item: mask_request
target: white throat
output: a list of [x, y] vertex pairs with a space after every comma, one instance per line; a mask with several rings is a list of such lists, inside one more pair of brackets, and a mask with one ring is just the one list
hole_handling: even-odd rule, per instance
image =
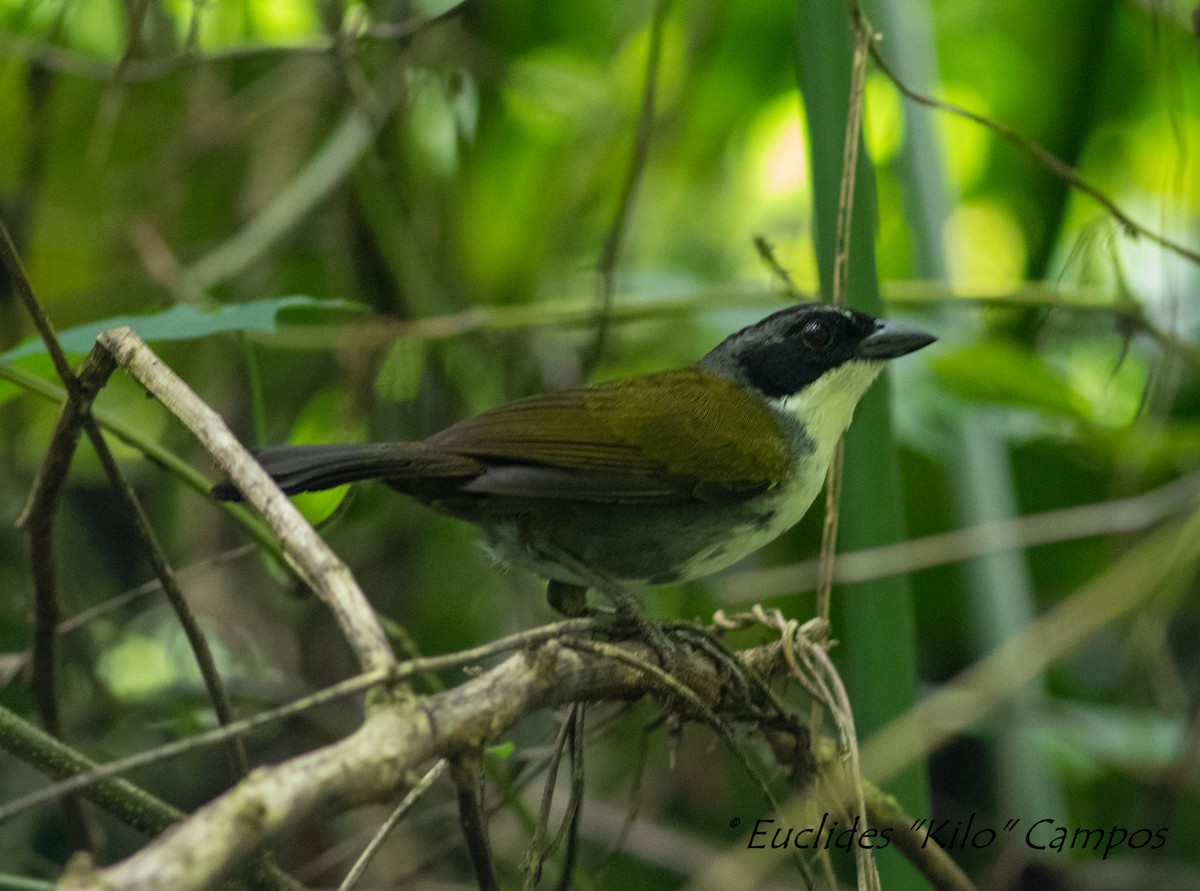
[[851, 422], [854, 411], [860, 399], [883, 368], [884, 362], [851, 360], [825, 373], [798, 393], [768, 401], [777, 410], [793, 417], [802, 424], [808, 437], [813, 441], [818, 455], [831, 454], [834, 447]]

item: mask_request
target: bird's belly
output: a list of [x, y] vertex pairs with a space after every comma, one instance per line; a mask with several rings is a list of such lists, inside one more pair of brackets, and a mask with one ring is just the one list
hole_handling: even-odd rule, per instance
[[528, 517], [496, 517], [480, 524], [488, 534], [489, 553], [504, 563], [522, 566], [546, 577], [572, 583], [587, 583], [555, 559], [555, 554], [564, 552], [607, 579], [629, 583], [658, 584], [688, 580], [715, 573], [769, 543], [801, 519], [824, 481], [821, 473], [794, 473], [777, 490], [737, 504], [694, 504], [681, 506], [579, 505], [568, 502], [538, 510], [536, 524]]
[[763, 500], [756, 500], [754, 514], [750, 521], [731, 525], [723, 534], [723, 540], [699, 551], [687, 562], [680, 573], [679, 580], [699, 578], [719, 571], [735, 563], [773, 541], [797, 523], [809, 509], [824, 480], [823, 473], [807, 480], [798, 474], [775, 493]]

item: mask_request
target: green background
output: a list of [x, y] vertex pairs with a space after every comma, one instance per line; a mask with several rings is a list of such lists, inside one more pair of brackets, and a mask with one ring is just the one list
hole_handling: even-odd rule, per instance
[[[42, 304], [76, 357], [106, 325], [131, 322], [249, 444], [420, 438], [461, 417], [530, 392], [685, 364], [786, 300], [752, 243], [762, 235], [804, 294], [827, 293], [848, 88], [849, 15], [841, 2], [671, 2], [626, 2], [137, 2], [0, 0], [0, 206]], [[908, 102], [876, 66], [868, 67], [849, 301], [936, 330], [938, 345], [899, 362], [863, 405], [849, 440], [841, 544], [848, 551], [1075, 506], [1093, 508], [988, 530], [973, 560], [942, 539], [912, 573], [872, 551], [860, 581], [834, 591], [833, 635], [862, 739], [1137, 550], [1153, 525], [1196, 509], [1196, 496], [1120, 502], [1200, 470], [1198, 265], [1126, 231], [1101, 207], [982, 125]], [[1147, 576], [1134, 608], [1039, 671], [996, 692], [984, 718], [886, 786], [915, 818], [1022, 826], [986, 848], [951, 852], [972, 878], [986, 887], [1193, 887], [1200, 878], [1200, 820], [1195, 783], [1200, 622], [1194, 558]], [[877, 0], [866, 5], [883, 56], [912, 87], [1002, 122], [1055, 154], [1144, 226], [1195, 249], [1200, 237], [1200, 68], [1189, 10], [1183, 3]], [[679, 888], [768, 814], [759, 791], [703, 726], [641, 737], [656, 708], [643, 702], [590, 743], [579, 887]], [[246, 552], [212, 561], [253, 539], [221, 510], [133, 447], [114, 444], [177, 567], [241, 715], [285, 701], [351, 674], [355, 663], [324, 609], [266, 558]], [[381, 612], [406, 626], [424, 653], [444, 653], [552, 619], [536, 578], [495, 571], [470, 528], [367, 484], [323, 530]], [[60, 694], [68, 742], [104, 761], [212, 725], [212, 713], [177, 621], [153, 593], [107, 612], [61, 639]], [[30, 574], [18, 516], [48, 444], [58, 405], [35, 391], [54, 374], [13, 294], [0, 291], [0, 704], [36, 721], [22, 654], [31, 642]], [[56, 524], [65, 615], [105, 602], [151, 577], [87, 445], [77, 455]], [[761, 601], [803, 621], [815, 609], [810, 582], [777, 569], [816, 555], [822, 518], [817, 508], [791, 533], [723, 576], [645, 592], [652, 614], [701, 618]], [[377, 857], [366, 886], [395, 887], [406, 877], [469, 886], [448, 787], [438, 787]], [[298, 830], [277, 845], [280, 863], [315, 887], [336, 884], [385, 811], [366, 808]], [[53, 880], [76, 845], [57, 808], [43, 807], [0, 826], [0, 876]], [[114, 423], [216, 477], [204, 454], [178, 424], [118, 372], [97, 403]], [[1168, 828], [1157, 851], [1030, 851], [1023, 831], [1043, 817], [1070, 828]], [[182, 808], [195, 808], [232, 782], [223, 753], [207, 750], [132, 777]], [[271, 763], [346, 734], [359, 720], [356, 705], [328, 708], [252, 736], [251, 761]], [[510, 802], [492, 820], [503, 881], [516, 884], [527, 833]], [[501, 770], [521, 768], [553, 740], [554, 719], [542, 714], [514, 730]], [[32, 770], [0, 754], [0, 803], [44, 783]], [[639, 819], [647, 821], [621, 853], [610, 855], [643, 757]], [[128, 856], [143, 839], [106, 818], [102, 859]], [[798, 881], [786, 858], [768, 850], [751, 862], [788, 888]], [[924, 887], [890, 852], [880, 860], [887, 888]], [[650, 51], [658, 52], [653, 115], [643, 115]], [[302, 499], [313, 519], [330, 513], [342, 493]], [[609, 286], [614, 310], [602, 338], [595, 315]], [[640, 126], [649, 128], [634, 189], [629, 180]]]

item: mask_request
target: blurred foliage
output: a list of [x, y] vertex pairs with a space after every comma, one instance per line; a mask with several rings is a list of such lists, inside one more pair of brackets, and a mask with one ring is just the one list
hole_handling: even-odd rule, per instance
[[[596, 333], [597, 263], [628, 173], [646, 73], [653, 4], [531, 0], [403, 2], [0, 0], [0, 207], [41, 301], [74, 354], [107, 324], [135, 324], [169, 363], [251, 443], [416, 438], [511, 397], [579, 382]], [[1102, 210], [985, 128], [946, 113], [932, 116], [942, 158], [927, 158], [947, 206], [941, 229], [949, 280], [919, 282], [915, 227], [906, 214], [914, 108], [875, 70], [867, 78], [864, 135], [877, 177], [876, 250], [884, 297], [944, 338], [941, 345], [897, 364], [890, 383], [911, 536], [951, 529], [960, 497], [949, 444], [951, 421], [970, 417], [1012, 462], [1012, 500], [1023, 514], [1129, 496], [1200, 470], [1200, 269], [1119, 229]], [[665, 23], [651, 141], [617, 262], [615, 325], [594, 380], [684, 364], [782, 300], [751, 242], [763, 235], [802, 290], [817, 290], [810, 166], [841, 163], [811, 155], [795, 73], [795, 13], [791, 5], [674, 0]], [[1050, 871], [1074, 887], [1187, 887], [1200, 881], [1200, 805], [1195, 784], [1200, 625], [1195, 566], [1184, 566], [1145, 606], [1051, 667], [1028, 721], [1040, 763], [1063, 791], [1064, 814], [1024, 811], [1004, 793], [1020, 769], [996, 744], [998, 718], [940, 750], [930, 766], [936, 819], [1168, 828], [1163, 848], [1115, 854], [1033, 852], [1018, 840], [953, 853], [972, 876], [997, 888]], [[1056, 153], [1141, 222], [1196, 249], [1200, 223], [1200, 67], [1186, 3], [930, 0], [935, 95], [1002, 121]], [[213, 560], [248, 539], [225, 514], [131, 446], [117, 451], [183, 580], [240, 714], [289, 699], [352, 673], [354, 664], [325, 611], [264, 556]], [[495, 571], [468, 528], [375, 486], [358, 486], [338, 510], [341, 494], [316, 496], [305, 507], [349, 565], [381, 612], [405, 625], [425, 653], [446, 652], [550, 619], [537, 579]], [[620, 820], [588, 822], [589, 807], [625, 812], [651, 706], [638, 705], [591, 746], [580, 887], [682, 888], [700, 855], [745, 845], [727, 826], [766, 815], [759, 792], [703, 728], [650, 736], [638, 813], [660, 831], [608, 859]], [[174, 616], [149, 592], [62, 636], [60, 691], [68, 741], [100, 760], [143, 749], [214, 721]], [[56, 380], [6, 282], [0, 308], [0, 703], [35, 720], [27, 673], [14, 668], [31, 639], [27, 549], [14, 525], [44, 454], [58, 406], [35, 382]], [[88, 447], [79, 451], [56, 523], [65, 614], [94, 608], [150, 577]], [[976, 659], [973, 575], [952, 563], [914, 572], [922, 680], [933, 689]], [[1025, 549], [1035, 610], [1047, 610], [1138, 542], [1143, 525], [1100, 505], [1112, 532]], [[392, 887], [409, 875], [469, 884], [444, 786], [382, 851], [367, 880]], [[279, 860], [305, 882], [336, 883], [381, 817], [365, 810], [303, 830], [280, 846]], [[23, 877], [54, 878], [77, 843], [54, 807], [0, 825], [0, 865]], [[119, 373], [97, 402], [109, 419], [209, 473], [209, 462], [181, 428]], [[133, 778], [185, 808], [213, 797], [233, 779], [219, 753], [203, 752]], [[351, 704], [328, 708], [250, 738], [252, 761], [272, 762], [346, 733], [357, 718]], [[646, 592], [654, 614], [706, 617], [731, 601], [721, 578]], [[498, 768], [522, 776], [555, 732], [545, 715], [498, 741]], [[812, 556], [820, 536], [817, 512], [735, 572]], [[0, 754], [0, 801], [44, 782], [28, 768]], [[529, 834], [509, 807], [493, 823], [495, 850], [524, 849]], [[104, 860], [128, 855], [141, 839], [105, 818]], [[767, 602], [802, 620], [812, 612], [810, 592], [788, 591]], [[513, 882], [519, 857], [500, 857]]]

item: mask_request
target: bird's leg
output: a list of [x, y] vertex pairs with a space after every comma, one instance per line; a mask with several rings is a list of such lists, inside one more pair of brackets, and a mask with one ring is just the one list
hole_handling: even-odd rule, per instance
[[576, 585], [552, 579], [548, 581], [547, 594], [547, 599], [551, 607], [564, 616], [571, 618], [576, 618], [584, 615], [587, 611], [586, 594], [589, 586], [583, 585]]
[[585, 598], [587, 587], [595, 588], [611, 600], [615, 608], [617, 621], [634, 630], [655, 653], [660, 665], [669, 670], [675, 661], [675, 648], [662, 629], [647, 616], [640, 600], [621, 584], [610, 578], [593, 570], [577, 558], [560, 549], [540, 541], [538, 549], [544, 556], [559, 564], [586, 584], [578, 585], [551, 580], [548, 585], [547, 599], [555, 609], [567, 615], [566, 609], [576, 608], [586, 611]]
[[574, 584], [553, 580], [548, 583], [547, 597], [551, 605], [557, 610], [567, 615], [577, 615], [586, 608], [585, 595], [588, 588], [594, 588], [610, 599], [620, 617], [631, 619], [644, 619], [645, 614], [640, 600], [622, 585], [609, 577], [595, 571], [566, 551], [543, 544], [539, 548], [540, 552], [582, 580], [583, 584]]

